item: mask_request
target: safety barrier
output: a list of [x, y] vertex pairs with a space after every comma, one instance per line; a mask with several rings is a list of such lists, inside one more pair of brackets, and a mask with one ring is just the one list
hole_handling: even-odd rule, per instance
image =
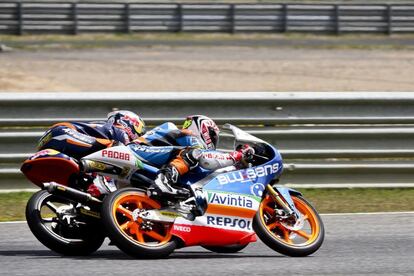
[[237, 4], [229, 3], [135, 3], [128, 1], [124, 3], [93, 2], [89, 3], [67, 2], [26, 2], [8, 0], [0, 2], [0, 33], [11, 34], [53, 33], [64, 34], [74, 34], [90, 32], [126, 33], [148, 31], [178, 32], [321, 32], [337, 34], [351, 32], [400, 33], [414, 31], [414, 5], [410, 4], [296, 4], [243, 3]]
[[[221, 125], [227, 122], [234, 124], [271, 143], [280, 149], [286, 164], [281, 183], [300, 186], [339, 187], [358, 187], [371, 186], [402, 187], [413, 186], [414, 158], [414, 94], [410, 93], [361, 92], [327, 93], [194, 93], [179, 92], [169, 93], [0, 93], [0, 188], [32, 187], [23, 178], [19, 171], [19, 165], [27, 156], [35, 151], [36, 142], [46, 128], [56, 122], [67, 120], [101, 120], [105, 118], [105, 114], [114, 109], [128, 109], [139, 113], [151, 127], [166, 121], [181, 123], [187, 115], [196, 113], [210, 116]], [[223, 148], [230, 146], [228, 135], [222, 135], [219, 146]]]

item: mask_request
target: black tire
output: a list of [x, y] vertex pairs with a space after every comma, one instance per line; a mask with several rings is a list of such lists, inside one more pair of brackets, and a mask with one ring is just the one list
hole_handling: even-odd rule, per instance
[[[26, 206], [26, 220], [31, 231], [38, 240], [44, 245], [55, 252], [59, 254], [71, 256], [82, 256], [89, 255], [99, 249], [105, 239], [105, 235], [101, 233], [96, 223], [91, 223], [82, 228], [82, 233], [72, 235], [57, 233], [47, 226], [49, 223], [42, 216], [42, 208], [48, 202], [67, 204], [71, 202], [64, 198], [53, 195], [43, 190], [41, 190], [32, 195]], [[59, 227], [65, 227], [62, 223], [60, 226], [58, 221], [53, 223]], [[71, 231], [67, 231], [68, 234]]]
[[298, 195], [292, 195], [292, 199], [295, 201], [305, 205], [309, 208], [312, 212], [307, 215], [312, 215], [312, 220], [316, 230], [312, 232], [312, 236], [309, 243], [297, 244], [289, 244], [283, 241], [283, 239], [274, 232], [273, 232], [267, 228], [266, 223], [262, 218], [263, 214], [262, 207], [263, 201], [253, 221], [253, 227], [256, 233], [263, 242], [268, 246], [274, 250], [282, 254], [293, 257], [302, 257], [307, 256], [313, 253], [319, 249], [323, 242], [324, 238], [324, 226], [322, 221], [319, 215], [313, 206], [306, 200], [302, 197]]
[[[145, 192], [141, 189], [135, 188], [124, 188], [112, 193], [105, 198], [103, 203], [101, 212], [103, 225], [105, 226], [108, 236], [115, 245], [125, 253], [135, 258], [144, 259], [149, 259], [166, 258], [177, 248], [177, 242], [173, 237], [157, 244], [151, 244], [145, 241], [141, 242], [136, 239], [133, 235], [129, 233], [129, 228], [122, 230], [120, 227], [120, 223], [125, 223], [129, 221], [130, 223], [135, 225], [135, 221], [123, 215], [116, 212], [118, 201], [128, 196], [144, 199], [154, 202], [147, 197]], [[137, 208], [136, 206], [130, 205], [131, 211]], [[137, 228], [139, 232], [145, 234], [145, 231]], [[147, 209], [153, 209], [146, 204]], [[168, 236], [169, 231], [165, 234]]]
[[236, 253], [244, 249], [249, 244], [242, 244], [244, 245], [237, 244], [233, 244], [235, 245], [219, 246], [201, 246], [204, 248], [210, 251], [218, 253]]

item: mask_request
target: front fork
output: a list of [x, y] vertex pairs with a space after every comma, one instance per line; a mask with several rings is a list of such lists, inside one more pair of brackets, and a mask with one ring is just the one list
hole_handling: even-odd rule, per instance
[[300, 217], [299, 213], [296, 208], [290, 195], [289, 190], [288, 188], [281, 186], [274, 186], [274, 188], [271, 184], [267, 184], [266, 189], [268, 193], [277, 204], [279, 204], [288, 216], [292, 216], [293, 214], [296, 218]]

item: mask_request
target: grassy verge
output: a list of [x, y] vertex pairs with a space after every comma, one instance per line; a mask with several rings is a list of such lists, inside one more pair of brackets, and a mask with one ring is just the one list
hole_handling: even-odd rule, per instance
[[290, 33], [283, 34], [259, 33], [238, 33], [234, 34], [220, 33], [136, 33], [132, 34], [80, 34], [75, 36], [71, 35], [26, 35], [22, 36], [4, 35], [0, 35], [0, 44], [4, 44], [15, 49], [28, 50], [57, 49], [63, 50], [72, 49], [83, 49], [125, 47], [141, 47], [164, 46], [178, 47], [187, 46], [232, 46], [257, 47], [276, 47], [326, 49], [384, 49], [382, 50], [414, 49], [414, 36], [411, 34], [387, 36], [380, 34], [345, 34], [338, 36], [334, 35], [320, 34]]
[[[400, 211], [414, 211], [414, 189], [300, 189], [304, 196], [312, 202], [320, 213], [337, 213], [360, 212], [377, 212]], [[25, 220], [24, 214], [25, 206], [32, 193], [27, 192], [22, 192], [18, 193], [6, 193], [0, 194], [0, 221], [8, 221]]]
[[16, 193], [0, 193], [0, 221], [14, 221], [25, 220], [25, 208], [26, 204], [32, 193], [28, 192], [20, 192]]
[[300, 189], [304, 196], [312, 202], [319, 212], [324, 213], [370, 212], [412, 211], [414, 211], [414, 189], [409, 188], [399, 189], [374, 189], [356, 188], [354, 189]]

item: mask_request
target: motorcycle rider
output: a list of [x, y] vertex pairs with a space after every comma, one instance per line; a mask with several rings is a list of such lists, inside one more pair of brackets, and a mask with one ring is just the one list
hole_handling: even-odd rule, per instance
[[[38, 150], [49, 149], [54, 149], [76, 159], [79, 159], [92, 153], [119, 143], [128, 144], [145, 133], [145, 123], [138, 115], [130, 111], [124, 110], [117, 110], [108, 113], [106, 121], [102, 122], [63, 122], [53, 125], [40, 139], [38, 145]], [[99, 196], [103, 193], [109, 192], [101, 182], [103, 182], [110, 186], [115, 185], [107, 178], [101, 177], [93, 179], [93, 184], [89, 185], [88, 192], [95, 196]]]
[[[207, 202], [201, 188], [193, 188], [180, 183], [180, 179], [190, 171], [198, 167], [211, 172], [218, 169], [231, 166], [241, 166], [243, 161], [251, 158], [254, 153], [254, 149], [247, 145], [229, 153], [217, 151], [216, 149], [219, 138], [219, 129], [215, 122], [207, 116], [199, 115], [193, 115], [187, 117], [180, 131], [173, 123], [166, 123], [150, 131], [135, 141], [139, 146], [134, 149], [138, 154], [148, 161], [160, 164], [159, 160], [167, 164], [161, 167], [153, 184], [149, 190], [150, 196], [167, 199], [172, 199], [182, 196], [183, 188], [188, 188], [192, 190], [192, 197], [183, 202], [182, 206], [186, 206], [187, 210], [181, 209], [188, 219], [192, 219], [204, 213], [207, 206]], [[170, 146], [181, 146], [181, 148], [174, 147]]]

